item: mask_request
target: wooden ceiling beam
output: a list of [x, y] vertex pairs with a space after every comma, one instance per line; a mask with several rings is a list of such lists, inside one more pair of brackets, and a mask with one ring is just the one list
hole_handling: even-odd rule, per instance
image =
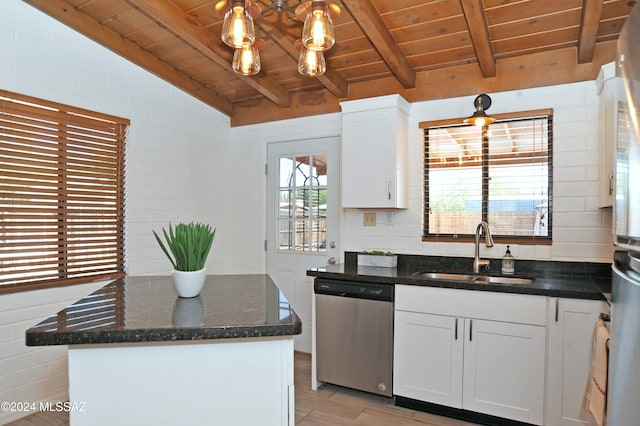
[[405, 89], [415, 88], [416, 83], [416, 73], [410, 65], [406, 57], [401, 53], [393, 36], [384, 22], [380, 14], [370, 0], [343, 0], [343, 4], [349, 11], [355, 21], [380, 55], [388, 67]]
[[580, 26], [580, 31], [578, 43], [578, 63], [587, 63], [592, 61], [594, 53], [597, 35], [603, 4], [603, 0], [583, 0], [582, 5], [582, 10]]
[[[263, 18], [254, 20], [255, 25], [262, 29], [283, 51], [297, 63], [298, 61], [300, 52], [294, 46], [293, 41], [288, 38], [272, 23]], [[346, 98], [348, 95], [348, 84], [345, 79], [332, 69], [328, 68], [323, 75], [314, 77], [322, 84], [333, 94], [339, 98]]]
[[[394, 94], [399, 94], [411, 103], [464, 96], [475, 96], [479, 93], [491, 93], [595, 80], [602, 65], [615, 60], [616, 40], [603, 42], [597, 43], [593, 61], [587, 64], [577, 64], [575, 46], [553, 51], [541, 52], [498, 60], [499, 77], [495, 79], [484, 79], [478, 66], [474, 63], [421, 72], [417, 74], [417, 88], [403, 90], [395, 78], [391, 76], [374, 81], [350, 82], [349, 87], [349, 99], [354, 100]], [[340, 103], [325, 90], [311, 95], [303, 92], [292, 95], [292, 106], [286, 109], [276, 108], [272, 103], [256, 101], [236, 104], [236, 113], [231, 120], [232, 127], [314, 115], [340, 112]], [[450, 120], [442, 120], [438, 125], [450, 124]], [[491, 115], [500, 119], [500, 113]], [[455, 121], [462, 121], [465, 117], [459, 117]]]
[[119, 35], [76, 9], [70, 4], [62, 0], [23, 0], [27, 3], [54, 18], [69, 27], [93, 40], [132, 62], [140, 66], [225, 114], [232, 116], [234, 111], [233, 104], [209, 88], [197, 82], [133, 43], [123, 38]]
[[460, 2], [471, 38], [477, 60], [484, 77], [487, 78], [496, 76], [496, 61], [492, 46], [482, 0], [460, 0]]
[[[172, 2], [164, 0], [138, 0], [134, 2], [127, 0], [127, 2], [155, 21], [159, 23], [192, 46], [215, 63], [227, 69], [231, 67], [230, 61], [224, 57], [228, 55], [226, 49], [219, 47], [211, 31], [201, 27], [183, 10]], [[289, 92], [263, 73], [253, 76], [238, 76], [242, 81], [279, 106], [285, 108], [290, 105]]]
[[319, 89], [319, 90], [299, 92], [292, 94], [292, 106], [288, 108], [278, 108], [272, 103], [268, 102], [263, 99], [255, 99], [245, 102], [239, 102], [235, 104], [236, 113], [231, 119], [231, 127], [288, 119], [312, 116], [316, 115], [332, 113], [341, 113], [340, 100], [326, 89]]

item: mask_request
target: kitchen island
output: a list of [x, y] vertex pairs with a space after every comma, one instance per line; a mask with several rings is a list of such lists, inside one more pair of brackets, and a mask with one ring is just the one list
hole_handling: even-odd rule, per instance
[[182, 424], [195, 425], [287, 425], [294, 423], [293, 336], [302, 332], [302, 322], [279, 289], [267, 275], [213, 275], [208, 277], [200, 296], [188, 299], [178, 298], [170, 277], [130, 277], [118, 279], [27, 330], [26, 341], [28, 346], [69, 345], [69, 394], [71, 425], [136, 425], [145, 424], [168, 425]]

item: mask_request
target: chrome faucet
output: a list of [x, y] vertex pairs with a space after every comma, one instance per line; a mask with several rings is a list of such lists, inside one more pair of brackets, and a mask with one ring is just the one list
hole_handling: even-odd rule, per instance
[[478, 274], [481, 267], [488, 269], [490, 265], [490, 260], [486, 259], [479, 259], [479, 253], [480, 231], [482, 228], [485, 239], [485, 243], [487, 247], [493, 247], [493, 240], [490, 232], [489, 225], [486, 221], [482, 221], [476, 226], [475, 235], [475, 255], [473, 265], [473, 273]]

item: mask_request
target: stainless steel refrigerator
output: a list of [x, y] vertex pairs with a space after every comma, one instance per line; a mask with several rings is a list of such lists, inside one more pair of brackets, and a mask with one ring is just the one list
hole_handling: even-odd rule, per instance
[[614, 219], [614, 241], [619, 249], [614, 256], [612, 280], [612, 311], [607, 410], [607, 425], [612, 426], [640, 426], [640, 4], [635, 4], [622, 30], [617, 46], [616, 74], [623, 85], [621, 98], [618, 104], [618, 118], [616, 148]]

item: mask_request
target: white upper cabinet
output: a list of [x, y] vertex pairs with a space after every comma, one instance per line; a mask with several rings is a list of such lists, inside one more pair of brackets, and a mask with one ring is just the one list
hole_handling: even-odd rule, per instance
[[613, 206], [614, 182], [614, 153], [617, 134], [617, 120], [620, 79], [615, 76], [615, 63], [611, 62], [602, 66], [601, 70], [596, 80], [599, 97], [599, 194], [598, 206], [601, 208]]
[[342, 208], [390, 208], [403, 209], [408, 207], [407, 155], [408, 135], [408, 117], [411, 105], [398, 94], [341, 103], [342, 113]]

